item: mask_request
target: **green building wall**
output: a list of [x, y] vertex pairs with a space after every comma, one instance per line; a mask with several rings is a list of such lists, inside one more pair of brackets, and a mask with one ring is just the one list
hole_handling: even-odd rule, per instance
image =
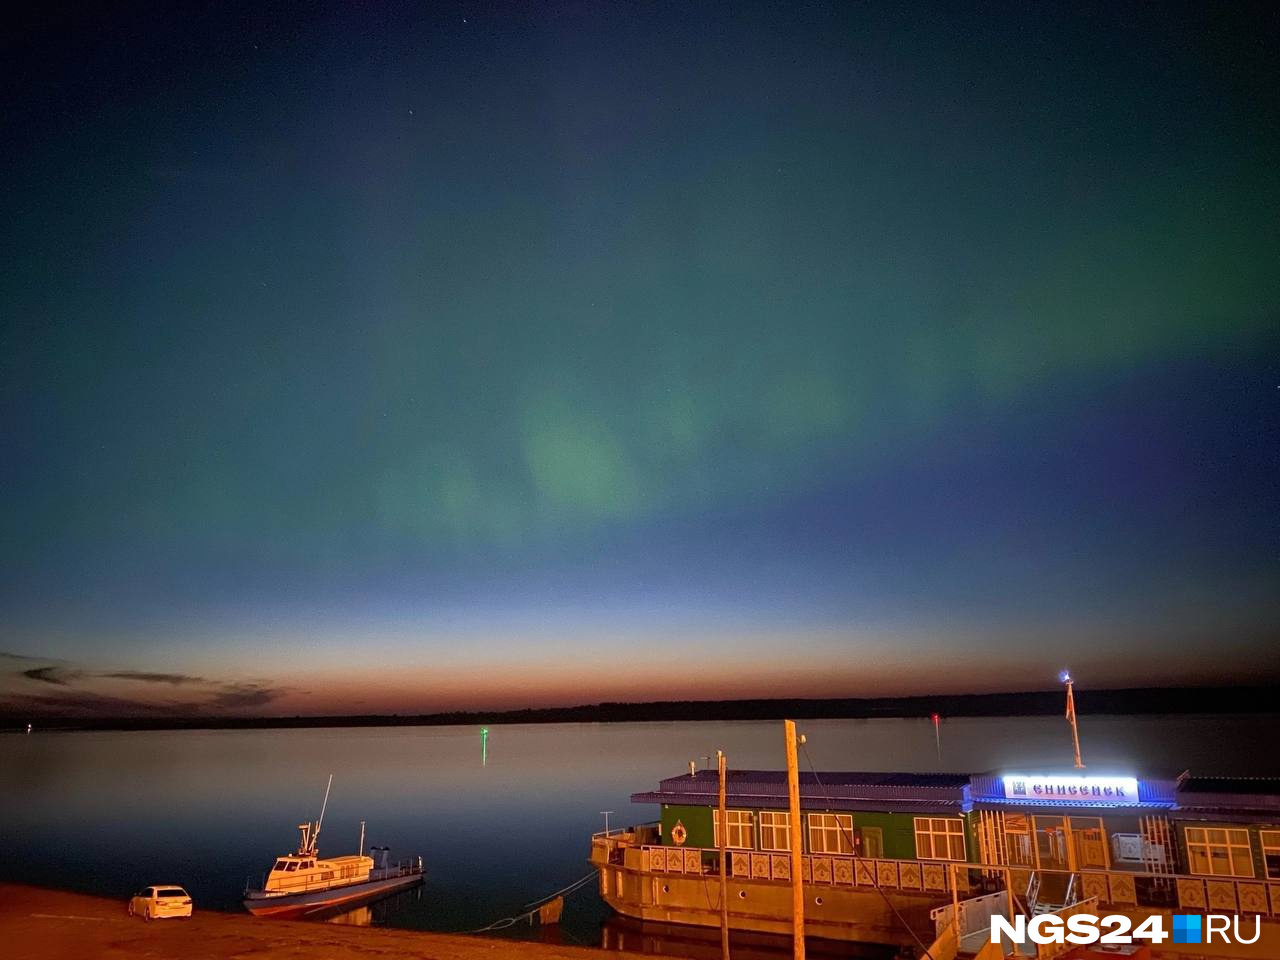
[[[851, 813], [854, 827], [880, 829], [883, 841], [884, 857], [891, 859], [916, 859], [914, 814], [905, 813], [885, 813], [856, 811]], [[687, 832], [686, 847], [715, 848], [713, 807], [663, 804], [661, 810], [662, 844], [673, 845], [672, 831], [677, 822], [681, 823]], [[973, 817], [961, 817], [965, 825], [966, 846], [969, 860], [976, 862], [979, 857]], [[806, 829], [804, 839], [805, 849], [808, 853], [808, 838]], [[753, 808], [758, 823], [759, 808]], [[731, 809], [744, 809], [736, 806]]]
[[675, 845], [671, 839], [672, 830], [677, 822], [682, 823], [687, 833], [687, 838], [683, 846], [711, 848], [715, 847], [714, 824], [712, 807], [699, 806], [669, 805], [664, 804], [661, 811], [662, 843], [666, 845]]
[[852, 812], [854, 826], [860, 828], [879, 828], [882, 833], [885, 859], [915, 859], [914, 818], [910, 815], [890, 813]]

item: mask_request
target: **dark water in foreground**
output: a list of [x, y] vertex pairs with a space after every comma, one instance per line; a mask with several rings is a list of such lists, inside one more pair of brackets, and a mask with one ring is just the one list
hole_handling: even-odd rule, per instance
[[[509, 726], [490, 728], [487, 764], [482, 766], [479, 727], [305, 729], [301, 730], [62, 733], [0, 736], [0, 878], [122, 898], [147, 883], [186, 885], [200, 908], [235, 910], [247, 878], [258, 880], [277, 854], [293, 850], [297, 823], [316, 818], [329, 772], [335, 779], [320, 843], [322, 856], [356, 852], [360, 819], [368, 820], [367, 845], [390, 845], [393, 857], [423, 854], [429, 871], [425, 888], [381, 903], [348, 919], [415, 929], [466, 931], [485, 926], [588, 874], [589, 834], [602, 828], [606, 809], [613, 826], [656, 819], [656, 809], [630, 805], [629, 795], [687, 769], [687, 761], [725, 749], [732, 767], [781, 768], [784, 763], [780, 722]], [[954, 770], [967, 772], [1014, 766], [1071, 767], [1069, 728], [1060, 718], [959, 719], [943, 722], [941, 763], [929, 720], [810, 721], [799, 725], [808, 737], [808, 754], [817, 769]], [[1280, 716], [1081, 717], [1084, 758], [1089, 767], [1247, 776], [1278, 773], [1268, 748], [1280, 731]], [[608, 912], [591, 884], [567, 901], [563, 922], [553, 939], [601, 945]], [[540, 937], [539, 931], [521, 925], [504, 935]], [[642, 943], [636, 932], [621, 931], [628, 947]], [[609, 928], [609, 945], [617, 946], [617, 929]]]

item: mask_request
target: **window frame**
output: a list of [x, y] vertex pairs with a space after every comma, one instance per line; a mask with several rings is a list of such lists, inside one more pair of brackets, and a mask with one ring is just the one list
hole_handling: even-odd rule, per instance
[[[757, 833], [757, 840], [760, 850], [774, 852], [785, 852], [790, 850], [790, 832], [791, 828], [789, 811], [764, 810], [760, 812]], [[771, 844], [766, 841], [766, 837], [772, 837]], [[779, 836], [781, 840], [779, 845]]]
[[[726, 810], [727, 826], [726, 841], [724, 845], [726, 849], [755, 849], [755, 815], [753, 810], [730, 808]], [[713, 809], [713, 839], [718, 850], [720, 844], [720, 824], [719, 807]]]
[[[1248, 829], [1243, 827], [1219, 826], [1186, 826], [1184, 830], [1184, 842], [1187, 853], [1188, 869], [1192, 875], [1207, 877], [1226, 877], [1251, 879], [1257, 876]], [[1226, 856], [1226, 865], [1230, 872], [1219, 872], [1213, 868], [1221, 863], [1223, 851]], [[1212, 833], [1222, 833], [1222, 841], [1214, 841]], [[1197, 855], [1204, 857], [1204, 862], [1197, 865]], [[1239, 872], [1239, 866], [1247, 866], [1248, 872]], [[1242, 856], [1245, 863], [1239, 863]], [[1193, 839], [1192, 833], [1199, 835]], [[1243, 835], [1243, 843], [1238, 839]], [[1233, 834], [1238, 836], [1233, 840]]]
[[[853, 845], [854, 827], [852, 814], [825, 811], [810, 813], [807, 818], [809, 848], [810, 854], [852, 856], [855, 852]], [[829, 847], [828, 840], [832, 835], [835, 840], [835, 850]], [[815, 837], [821, 838], [821, 845], [815, 843]], [[815, 818], [823, 818], [816, 824]]]
[[[1280, 880], [1280, 829], [1273, 830], [1259, 830], [1259, 838], [1262, 856], [1263, 871], [1266, 879], [1271, 880]], [[1274, 872], [1268, 856], [1274, 856], [1276, 860]]]
[[[964, 820], [960, 817], [925, 817], [913, 817], [914, 823], [915, 851], [917, 860], [933, 860], [951, 862], [967, 862], [967, 841]], [[927, 853], [922, 851], [922, 838], [927, 838]], [[958, 857], [955, 843], [958, 839]], [[939, 844], [944, 854], [939, 854]], [[942, 824], [942, 829], [937, 829], [938, 824]]]

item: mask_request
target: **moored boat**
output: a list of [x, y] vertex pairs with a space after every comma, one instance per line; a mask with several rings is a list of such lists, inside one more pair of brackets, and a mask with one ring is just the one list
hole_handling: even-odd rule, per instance
[[317, 844], [329, 792], [327, 787], [320, 817], [317, 822], [300, 824], [301, 840], [296, 852], [279, 857], [258, 888], [246, 887], [243, 904], [253, 916], [292, 918], [331, 912], [336, 908], [364, 904], [422, 883], [424, 876], [422, 857], [389, 864], [387, 848], [370, 848], [378, 854], [378, 860], [364, 854], [364, 825], [362, 821], [359, 853], [321, 859]]
[[[1053, 913], [1065, 917], [1082, 910], [1141, 919], [1159, 914], [1168, 929], [1175, 913], [1242, 915], [1251, 933], [1257, 921], [1266, 957], [1280, 954], [1280, 780], [1261, 778], [1222, 779], [1182, 774], [1145, 776], [1134, 770], [1021, 770], [969, 774], [803, 772], [798, 776], [806, 933], [833, 940], [925, 945], [934, 960], [975, 953], [986, 942], [990, 916]], [[601, 897], [619, 914], [649, 923], [719, 926], [718, 851], [721, 829], [716, 771], [703, 770], [664, 779], [655, 790], [634, 794], [631, 802], [658, 806], [658, 822], [595, 834], [591, 860], [599, 871]], [[725, 787], [728, 923], [735, 930], [785, 934], [791, 929], [790, 818], [785, 771], [729, 770]], [[1200, 956], [1225, 956], [1218, 944], [1197, 946]]]

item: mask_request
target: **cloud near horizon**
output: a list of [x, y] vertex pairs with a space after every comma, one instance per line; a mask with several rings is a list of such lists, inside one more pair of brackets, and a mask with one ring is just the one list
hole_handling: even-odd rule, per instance
[[[0, 671], [0, 713], [77, 717], [178, 714], [199, 715], [266, 706], [288, 692], [289, 688], [264, 681], [215, 680], [191, 674], [132, 670], [97, 670], [59, 660], [0, 652], [0, 662], [37, 663], [41, 666]], [[140, 683], [143, 689], [160, 687], [181, 688], [185, 696], [158, 698], [130, 693]]]

